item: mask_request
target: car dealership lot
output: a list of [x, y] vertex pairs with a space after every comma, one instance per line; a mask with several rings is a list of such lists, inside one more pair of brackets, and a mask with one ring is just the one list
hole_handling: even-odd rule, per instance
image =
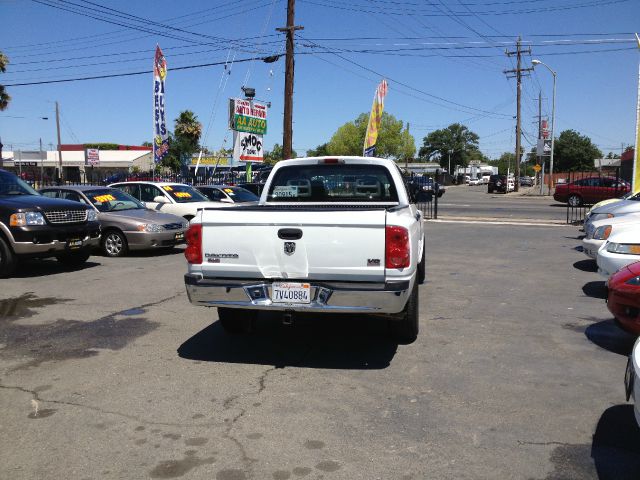
[[[2, 478], [200, 478], [228, 480], [256, 478], [395, 479], [451, 478], [460, 479], [529, 479], [640, 478], [640, 439], [631, 404], [624, 402], [623, 372], [633, 339], [614, 324], [603, 300], [603, 282], [586, 256], [574, 248], [580, 244], [577, 227], [552, 225], [557, 213], [550, 200], [498, 196], [492, 209], [485, 191], [458, 195], [451, 188], [441, 210], [453, 222], [427, 222], [427, 284], [420, 288], [421, 332], [416, 342], [407, 346], [390, 343], [383, 320], [307, 317], [287, 328], [271, 318], [262, 318], [254, 335], [230, 337], [217, 324], [215, 311], [190, 306], [183, 287], [185, 264], [180, 248], [169, 254], [136, 253], [126, 258], [91, 257], [84, 269], [68, 272], [53, 261], [30, 262], [18, 270], [16, 278], [0, 281], [0, 406], [1, 410], [0, 471]], [[544, 226], [483, 223], [483, 218], [548, 219]], [[455, 216], [477, 216], [479, 223], [455, 222]], [[481, 211], [459, 205], [487, 202]]]

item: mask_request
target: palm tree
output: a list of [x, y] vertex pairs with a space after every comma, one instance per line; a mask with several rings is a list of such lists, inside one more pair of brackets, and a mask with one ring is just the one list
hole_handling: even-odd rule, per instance
[[[4, 111], [7, 108], [11, 98], [6, 91], [4, 86], [0, 84], [0, 111]], [[6, 70], [6, 65], [10, 62], [4, 53], [0, 52], [0, 73], [4, 73]]]
[[202, 133], [202, 125], [198, 120], [196, 115], [191, 110], [185, 110], [179, 114], [179, 116], [175, 121], [175, 128], [174, 132], [175, 136], [180, 138], [190, 145], [193, 145], [196, 150]]

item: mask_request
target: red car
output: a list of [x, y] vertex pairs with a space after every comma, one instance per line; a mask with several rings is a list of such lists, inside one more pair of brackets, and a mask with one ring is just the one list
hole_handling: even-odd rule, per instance
[[622, 196], [630, 191], [630, 184], [623, 180], [612, 177], [587, 177], [575, 181], [571, 183], [557, 184], [554, 195], [554, 199], [559, 202], [566, 203], [572, 206], [578, 206], [584, 204], [593, 204], [609, 198], [616, 198]]
[[608, 281], [608, 292], [607, 307], [615, 317], [623, 329], [640, 336], [640, 261], [629, 265], [621, 269], [610, 277]]

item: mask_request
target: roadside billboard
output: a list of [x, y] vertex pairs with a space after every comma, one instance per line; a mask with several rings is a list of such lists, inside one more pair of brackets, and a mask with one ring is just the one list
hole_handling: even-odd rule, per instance
[[231, 130], [262, 135], [267, 134], [267, 105], [254, 101], [235, 98], [231, 98], [229, 106], [229, 127]]
[[263, 151], [262, 142], [263, 138], [262, 135], [258, 135], [251, 133], [234, 131], [234, 142], [233, 159], [244, 162], [263, 162]]

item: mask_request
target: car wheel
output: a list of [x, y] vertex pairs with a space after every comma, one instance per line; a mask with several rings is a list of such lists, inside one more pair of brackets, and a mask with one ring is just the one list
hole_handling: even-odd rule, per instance
[[91, 254], [90, 249], [86, 249], [76, 252], [71, 252], [59, 255], [56, 256], [56, 259], [65, 266], [73, 268], [78, 267], [85, 263]]
[[0, 235], [0, 278], [6, 278], [10, 276], [14, 271], [17, 264], [17, 259], [15, 255], [7, 241]]
[[251, 310], [237, 309], [218, 307], [218, 317], [223, 328], [228, 334], [237, 334], [248, 333], [253, 329], [257, 313]]
[[125, 255], [129, 249], [124, 234], [116, 230], [108, 230], [103, 236], [101, 243], [103, 252], [106, 256], [113, 257], [120, 257]]
[[409, 344], [414, 342], [417, 338], [419, 331], [419, 307], [418, 282], [416, 281], [406, 305], [399, 319], [393, 319], [389, 320], [389, 325], [392, 335], [399, 344]]
[[571, 206], [574, 207], [579, 207], [582, 203], [582, 199], [579, 195], [573, 194], [568, 197], [567, 203]]
[[426, 261], [425, 257], [426, 245], [423, 239], [423, 250], [421, 260], [417, 267], [417, 280], [419, 284], [423, 284], [425, 280], [426, 276]]
[[488, 192], [486, 192], [490, 194], [493, 193], [493, 190], [489, 188], [488, 187]]

